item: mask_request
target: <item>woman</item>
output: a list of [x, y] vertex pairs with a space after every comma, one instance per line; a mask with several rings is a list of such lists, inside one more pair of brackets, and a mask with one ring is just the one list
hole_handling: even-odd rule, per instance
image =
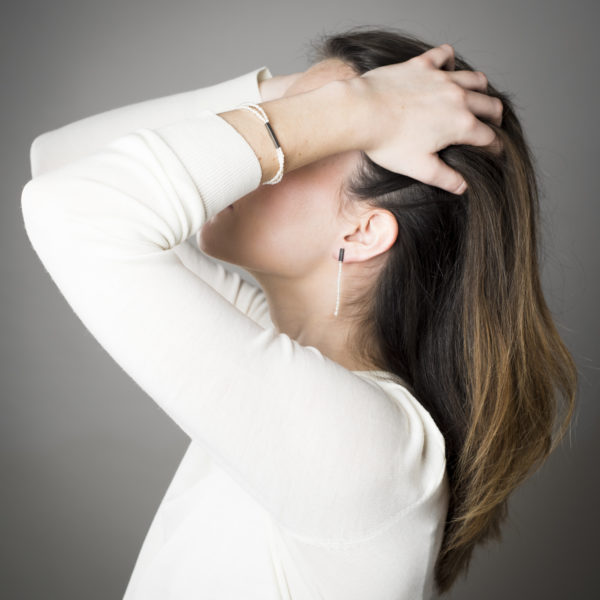
[[[537, 260], [537, 188], [530, 153], [509, 99], [445, 45], [434, 47], [391, 29], [357, 29], [322, 39], [315, 63], [304, 73], [274, 78], [266, 67], [214, 86], [116, 109], [38, 136], [31, 149], [33, 179], [23, 188], [22, 203], [25, 226], [35, 251], [75, 312], [107, 351], [192, 439], [151, 525], [124, 598], [425, 598], [448, 589], [467, 566], [475, 544], [498, 534], [510, 492], [546, 457], [563, 433], [573, 410], [577, 372], [557, 332], [541, 292]], [[209, 256], [239, 265], [253, 274], [259, 289]], [[260, 117], [263, 108], [273, 135]]]

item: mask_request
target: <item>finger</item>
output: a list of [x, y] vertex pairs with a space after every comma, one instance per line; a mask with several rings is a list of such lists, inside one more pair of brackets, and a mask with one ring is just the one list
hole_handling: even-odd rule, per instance
[[499, 155], [503, 152], [503, 143], [501, 138], [497, 135], [496, 135], [492, 143], [483, 147], [487, 147], [492, 153]]
[[460, 173], [453, 169], [449, 166], [436, 154], [429, 157], [429, 158], [421, 162], [422, 168], [429, 173], [425, 179], [418, 176], [412, 176], [428, 184], [435, 186], [454, 194], [462, 194], [467, 188], [466, 182]]
[[482, 117], [494, 123], [495, 125], [500, 126], [502, 122], [503, 104], [499, 98], [493, 97], [486, 94], [470, 90], [466, 93], [466, 103], [471, 112], [480, 117]]
[[503, 147], [502, 141], [498, 137], [495, 132], [491, 127], [475, 117], [474, 116], [471, 124], [466, 130], [466, 131], [462, 138], [454, 143], [460, 143], [470, 145], [487, 147], [494, 152], [498, 153], [502, 151]]
[[432, 62], [435, 67], [442, 68], [445, 64], [447, 70], [454, 70], [455, 66], [454, 55], [454, 50], [452, 46], [446, 43], [428, 50], [421, 56], [427, 56]]
[[454, 71], [449, 74], [449, 78], [454, 82], [466, 89], [480, 90], [482, 92], [487, 92], [488, 80], [486, 76], [480, 71], [460, 70], [462, 71]]

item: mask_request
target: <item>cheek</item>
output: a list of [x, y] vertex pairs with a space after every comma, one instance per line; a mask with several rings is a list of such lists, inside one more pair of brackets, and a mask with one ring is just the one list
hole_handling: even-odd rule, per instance
[[293, 186], [291, 180], [286, 188], [272, 190], [266, 194], [247, 199], [247, 203], [240, 207], [236, 224], [239, 245], [240, 259], [247, 263], [250, 268], [262, 269], [274, 273], [298, 274], [320, 256], [326, 238], [324, 232], [327, 221], [323, 214], [323, 205], [318, 202], [318, 198], [305, 187]]
[[336, 188], [331, 185], [333, 174], [322, 164], [315, 163], [307, 168], [299, 169], [288, 174], [287, 178], [275, 186], [262, 186], [235, 202], [233, 210], [225, 209], [205, 224], [199, 236], [201, 248], [210, 255], [253, 270], [290, 275], [300, 275], [328, 256], [337, 206]]

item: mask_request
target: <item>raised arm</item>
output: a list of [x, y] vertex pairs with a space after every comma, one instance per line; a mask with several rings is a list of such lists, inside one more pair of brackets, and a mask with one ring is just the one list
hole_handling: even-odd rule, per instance
[[[34, 139], [30, 152], [31, 170], [33, 178], [102, 148], [112, 140], [140, 128], [154, 129], [178, 121], [199, 116], [205, 109], [216, 113], [227, 110], [245, 101], [262, 102], [261, 89], [264, 81], [274, 78], [266, 65], [231, 79], [201, 88], [146, 100], [105, 111], [73, 122], [41, 134]], [[267, 93], [271, 90], [271, 86], [266, 86]]]
[[[263, 103], [286, 155], [285, 173], [337, 152], [360, 149], [375, 163], [393, 172], [400, 173], [459, 195], [466, 190], [466, 182], [460, 173], [441, 160], [437, 153], [451, 144], [463, 144], [486, 147], [493, 152], [502, 152], [502, 144], [494, 129], [482, 120], [486, 120], [498, 126], [502, 123], [503, 106], [501, 100], [487, 95], [487, 79], [482, 72], [441, 70], [454, 61], [454, 49], [448, 44], [441, 44], [407, 61], [376, 68], [352, 78], [331, 82], [341, 91], [338, 95], [342, 103], [331, 108], [315, 106], [302, 94], [290, 97], [290, 102], [271, 101]], [[263, 126], [250, 121], [243, 111], [233, 110], [221, 115], [247, 139], [256, 152], [263, 169], [262, 183], [276, 173], [277, 163], [269, 145], [260, 134]]]
[[[217, 112], [231, 108], [244, 101], [259, 102], [264, 98], [273, 98], [292, 76], [273, 76], [267, 66], [263, 66], [234, 78], [206, 87], [156, 98], [116, 108], [78, 120], [40, 135], [34, 139], [30, 150], [31, 172], [33, 178], [97, 151], [115, 139], [140, 128], [154, 129], [174, 122], [196, 117], [206, 110]], [[198, 247], [193, 236], [173, 249], [181, 261], [191, 272], [205, 281], [240, 310], [265, 327], [271, 323], [267, 300], [261, 288], [243, 279], [239, 274], [203, 253]]]
[[[288, 530], [311, 539], [354, 539], [373, 531], [420, 497], [443, 476], [438, 452], [424, 452], [423, 426], [409, 403], [397, 405], [381, 388], [325, 357], [314, 347], [304, 347], [283, 333], [262, 328], [183, 266], [173, 249], [212, 216], [258, 186], [264, 174], [254, 149], [225, 119], [207, 110], [198, 116], [153, 129], [142, 128], [120, 137], [93, 153], [30, 180], [22, 191], [22, 207], [25, 227], [36, 253], [74, 311], [103, 347], [132, 378], [196, 442], [203, 445], [213, 458]], [[301, 108], [296, 97], [274, 100], [271, 107], [297, 107], [298, 115], [289, 117], [289, 129], [280, 128], [289, 152], [310, 118], [316, 119], [312, 126], [329, 117], [330, 128], [322, 130], [321, 141], [329, 151], [342, 147], [348, 121], [333, 116], [348, 105], [337, 82], [305, 95], [306, 106]], [[259, 129], [257, 134], [270, 144], [266, 131]], [[248, 114], [247, 126], [253, 128], [255, 116]]]

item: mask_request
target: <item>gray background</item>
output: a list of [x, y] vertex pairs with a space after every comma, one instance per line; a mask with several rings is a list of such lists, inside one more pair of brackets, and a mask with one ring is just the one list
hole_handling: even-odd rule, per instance
[[274, 75], [305, 70], [307, 43], [317, 34], [362, 24], [397, 26], [436, 44], [448, 42], [498, 87], [513, 93], [528, 138], [541, 167], [543, 182], [544, 287], [564, 339], [575, 356], [581, 378], [579, 404], [570, 436], [542, 469], [514, 494], [503, 541], [477, 549], [468, 577], [456, 585], [449, 599], [596, 598], [598, 593], [598, 456], [599, 327], [597, 175], [599, 162], [597, 7], [592, 1], [507, 0], [369, 1], [238, 2], [85, 0], [39, 1], [3, 2], [0, 63], [2, 112], [0, 238], [1, 323], [0, 352], [2, 522], [0, 596], [4, 598], [120, 599], [148, 526], [186, 446], [187, 438], [111, 359], [78, 320], [43, 269], [23, 230], [19, 192], [29, 177], [29, 147], [35, 136], [80, 118], [129, 103], [217, 83], [267, 64]]

